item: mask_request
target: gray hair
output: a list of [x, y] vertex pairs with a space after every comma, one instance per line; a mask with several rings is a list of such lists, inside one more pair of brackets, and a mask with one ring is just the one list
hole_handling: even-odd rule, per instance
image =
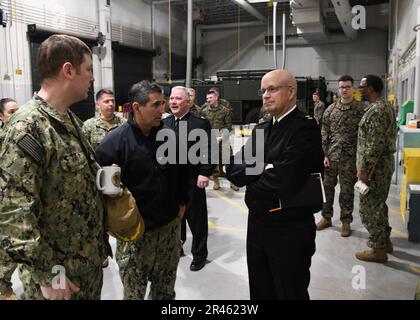
[[184, 95], [188, 101], [190, 99], [189, 96], [188, 88], [181, 86], [175, 86], [177, 87], [173, 87], [171, 91], [171, 92], [175, 90], [182, 90], [184, 94]]

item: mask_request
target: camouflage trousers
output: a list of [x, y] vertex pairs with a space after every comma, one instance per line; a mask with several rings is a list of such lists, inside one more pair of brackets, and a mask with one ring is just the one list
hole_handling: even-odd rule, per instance
[[12, 288], [12, 284], [11, 279], [13, 273], [16, 269], [17, 268], [17, 264], [11, 260], [7, 254], [2, 250], [0, 250], [0, 294], [8, 289]]
[[381, 159], [376, 165], [372, 179], [368, 184], [369, 188], [369, 192], [365, 195], [360, 195], [360, 216], [363, 224], [369, 233], [369, 240], [371, 243], [373, 248], [376, 248], [385, 246], [390, 235], [392, 229], [389, 224], [387, 200], [394, 168], [394, 160], [392, 154], [390, 157]]
[[225, 145], [219, 144], [219, 160], [218, 164], [215, 168], [214, 173], [213, 171], [212, 177], [217, 178], [222, 177], [226, 177], [226, 173], [223, 170], [223, 166], [228, 163], [229, 163], [230, 159], [230, 155], [231, 157], [233, 155], [233, 151], [230, 145], [231, 144]]
[[339, 200], [340, 208], [340, 220], [344, 223], [351, 223], [353, 220], [352, 214], [354, 206], [354, 185], [357, 181], [356, 172], [356, 158], [349, 158], [338, 161], [330, 161], [330, 167], [325, 168], [324, 179], [324, 184], [326, 199], [326, 203], [324, 203], [322, 210], [322, 216], [325, 218], [333, 218], [333, 209], [335, 193], [335, 188], [339, 178], [340, 188]]
[[415, 300], [420, 300], [420, 278], [417, 284], [415, 295]]
[[[101, 300], [101, 293], [103, 282], [103, 272], [102, 267], [99, 267], [88, 270], [82, 275], [77, 276], [75, 275], [67, 275], [70, 281], [72, 281], [81, 290], [77, 293], [72, 293], [71, 300]], [[34, 282], [31, 275], [30, 270], [22, 266], [19, 271], [20, 271], [19, 275], [23, 284], [24, 288], [25, 300], [45, 300], [42, 294], [39, 284]], [[56, 275], [52, 274], [52, 278]]]
[[145, 297], [148, 281], [151, 281], [150, 298], [154, 300], [175, 300], [175, 284], [178, 265], [180, 257], [181, 244], [180, 237], [180, 219], [176, 218], [166, 225], [149, 231], [147, 229], [142, 238], [134, 242], [127, 242], [117, 241], [117, 246], [116, 259], [119, 266], [121, 279], [124, 287], [124, 299], [129, 300], [143, 300]]

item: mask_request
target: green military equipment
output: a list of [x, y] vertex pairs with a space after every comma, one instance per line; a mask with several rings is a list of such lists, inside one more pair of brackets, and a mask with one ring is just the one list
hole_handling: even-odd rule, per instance
[[399, 118], [397, 125], [398, 128], [403, 125], [406, 125], [406, 120], [408, 112], [409, 113], [413, 113], [414, 109], [414, 101], [410, 100], [408, 100], [403, 103], [400, 109]]

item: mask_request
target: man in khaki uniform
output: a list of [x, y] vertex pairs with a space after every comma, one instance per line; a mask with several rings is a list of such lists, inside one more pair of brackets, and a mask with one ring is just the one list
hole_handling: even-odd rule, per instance
[[105, 203], [95, 184], [96, 170], [93, 166], [94, 152], [82, 133], [82, 123], [70, 110], [70, 105], [87, 98], [89, 89], [94, 79], [92, 72], [92, 52], [80, 39], [65, 35], [52, 35], [41, 44], [38, 53], [38, 69], [42, 79], [41, 89], [9, 120], [0, 155], [0, 244], [14, 262], [21, 264], [20, 277], [24, 286], [26, 299], [66, 300], [71, 299], [100, 299], [103, 279], [102, 263], [111, 252], [109, 244], [105, 239]]
[[[216, 93], [210, 90], [207, 95], [207, 107], [204, 108], [201, 113], [203, 117], [209, 120], [212, 129], [220, 130], [220, 135], [216, 138], [219, 145], [219, 164], [215, 172], [212, 176], [214, 182], [213, 189], [216, 190], [220, 189], [219, 177], [225, 175], [223, 171], [223, 166], [222, 155], [224, 154], [228, 155], [232, 154], [229, 140], [230, 134], [232, 127], [231, 117], [231, 113], [228, 109], [224, 107], [218, 102]], [[231, 182], [230, 186], [234, 191], [238, 191], [239, 188]]]
[[100, 113], [99, 117], [92, 118], [85, 121], [83, 127], [83, 131], [88, 139], [93, 149], [95, 151], [97, 147], [101, 142], [106, 135], [112, 130], [118, 127], [127, 121], [126, 119], [115, 115], [115, 100], [114, 93], [110, 90], [101, 89], [96, 95], [96, 106]]

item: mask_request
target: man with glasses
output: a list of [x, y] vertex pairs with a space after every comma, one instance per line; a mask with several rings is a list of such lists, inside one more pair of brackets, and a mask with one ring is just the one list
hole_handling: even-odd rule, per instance
[[[323, 154], [319, 127], [314, 119], [299, 111], [296, 104], [297, 98], [297, 83], [293, 75], [288, 70], [275, 70], [266, 74], [261, 80], [261, 91], [264, 108], [273, 116], [273, 120], [257, 125], [247, 143], [246, 148], [252, 143], [254, 153], [263, 146], [263, 173], [251, 175], [246, 168], [255, 166], [255, 160], [248, 159], [244, 148], [231, 159], [231, 164], [227, 166], [227, 176], [240, 186], [247, 185], [245, 201], [249, 209], [247, 237], [247, 256], [250, 296], [251, 300], [264, 300], [281, 299], [288, 300], [309, 299], [308, 288], [310, 281], [310, 272], [311, 258], [315, 251], [315, 240], [316, 228], [313, 214], [321, 210], [321, 202], [317, 205], [301, 205], [279, 208], [279, 201], [292, 196], [301, 190], [311, 173], [323, 173]], [[261, 141], [256, 139], [259, 133], [263, 133]]]
[[360, 180], [369, 186], [368, 194], [360, 195], [360, 214], [362, 222], [369, 233], [368, 246], [373, 249], [356, 252], [356, 258], [363, 261], [383, 263], [387, 261], [387, 253], [393, 253], [393, 245], [390, 239], [391, 229], [388, 218], [388, 208], [386, 204], [390, 187], [392, 175], [394, 170], [394, 159], [396, 135], [396, 119], [393, 108], [382, 98], [383, 82], [377, 75], [367, 75], [361, 81], [360, 87], [362, 95], [371, 104], [360, 122], [358, 134], [357, 151], [357, 175]]
[[343, 75], [338, 79], [340, 100], [329, 106], [324, 113], [322, 120], [322, 126], [321, 130], [323, 150], [325, 155], [324, 163], [325, 167], [325, 172], [324, 183], [326, 199], [322, 209], [322, 218], [317, 225], [317, 230], [320, 231], [332, 226], [333, 209], [335, 189], [339, 178], [340, 188], [339, 202], [341, 211], [340, 218], [342, 223], [341, 234], [342, 237], [347, 237], [351, 235], [351, 229], [350, 225], [353, 220], [352, 214], [354, 206], [354, 185], [357, 181], [356, 174], [356, 158], [357, 136], [358, 125], [364, 113], [364, 106], [353, 98], [353, 78], [348, 75]]

